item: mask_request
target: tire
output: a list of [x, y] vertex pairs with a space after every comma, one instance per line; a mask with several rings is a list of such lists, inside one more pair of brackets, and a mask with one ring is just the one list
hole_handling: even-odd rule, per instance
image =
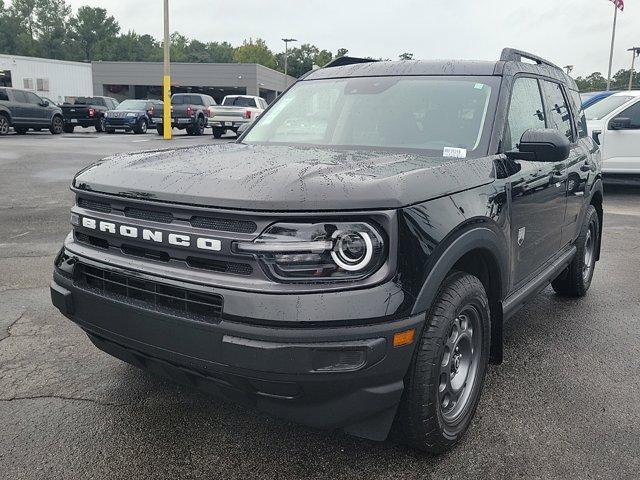
[[25, 135], [28, 131], [29, 129], [26, 127], [18, 127], [14, 126], [14, 131], [19, 135]]
[[95, 126], [96, 131], [101, 133], [105, 131], [105, 120], [104, 116], [100, 116], [102, 117], [99, 117], [98, 122]]
[[135, 134], [146, 134], [148, 128], [148, 124], [146, 119], [142, 118], [144, 119], [141, 119], [133, 130]]
[[75, 128], [76, 127], [72, 125], [68, 125], [66, 123], [63, 127], [63, 131], [66, 133], [73, 133]]
[[158, 136], [159, 135], [163, 135], [164, 133], [164, 131], [163, 124], [157, 124], [156, 128]]
[[50, 133], [54, 135], [58, 135], [62, 133], [64, 128], [64, 123], [62, 117], [56, 115], [56, 116], [53, 117], [51, 125], [49, 129]]
[[413, 361], [405, 378], [405, 387], [396, 419], [395, 432], [401, 442], [413, 448], [433, 454], [441, 453], [453, 447], [463, 436], [471, 422], [480, 398], [489, 357], [491, 330], [489, 302], [484, 287], [478, 278], [464, 272], [454, 272], [445, 279], [427, 315], [425, 327], [417, 346]]
[[191, 136], [194, 135], [194, 131], [193, 127], [190, 126], [185, 128], [187, 135]]
[[202, 135], [204, 131], [205, 125], [204, 117], [200, 116], [198, 116], [194, 125], [193, 126], [192, 131], [192, 135], [196, 136], [200, 136]]
[[575, 243], [577, 251], [572, 261], [567, 268], [552, 283], [552, 287], [558, 295], [569, 297], [581, 297], [586, 295], [591, 283], [593, 276], [599, 242], [600, 229], [599, 218], [596, 210], [593, 205], [589, 205], [586, 210], [584, 220], [580, 234]]
[[213, 134], [214, 138], [218, 139], [221, 138], [224, 132], [223, 128], [213, 127]]
[[0, 136], [3, 136], [8, 134], [10, 126], [10, 122], [8, 116], [4, 114], [0, 114]]

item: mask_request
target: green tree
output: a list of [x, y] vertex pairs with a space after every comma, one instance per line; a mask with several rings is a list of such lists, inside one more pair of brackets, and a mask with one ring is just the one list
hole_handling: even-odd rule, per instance
[[349, 51], [345, 48], [341, 48], [337, 50], [336, 54], [336, 58], [338, 58], [347, 55]]
[[159, 42], [149, 34], [140, 35], [132, 31], [130, 31], [117, 37], [111, 46], [108, 59], [120, 61], [160, 61], [162, 58], [162, 50]]
[[267, 46], [265, 41], [261, 39], [256, 39], [255, 41], [249, 38], [249, 41], [245, 40], [242, 46], [236, 48], [234, 52], [234, 60], [238, 63], [256, 63], [270, 68], [276, 69], [276, 60], [274, 54]]
[[34, 32], [36, 33], [39, 46], [40, 54], [47, 58], [55, 58], [62, 59], [67, 58], [68, 47], [67, 42], [68, 33], [67, 28], [67, 24], [71, 11], [71, 7], [63, 0], [36, 0], [34, 9], [37, 21], [34, 26]]
[[206, 44], [197, 40], [191, 40], [186, 48], [185, 53], [186, 60], [185, 61], [193, 63], [206, 63], [211, 61], [210, 53], [207, 48]]
[[35, 10], [36, 4], [36, 0], [13, 0], [9, 12], [10, 16], [18, 25], [17, 45], [18, 49], [14, 54], [35, 56], [39, 54], [39, 49], [36, 40], [36, 14]]
[[187, 51], [189, 44], [189, 39], [185, 36], [176, 31], [170, 35], [170, 54], [172, 62], [183, 62], [187, 61]]
[[76, 16], [72, 17], [69, 23], [70, 27], [70, 36], [81, 52], [82, 59], [88, 61], [104, 59], [109, 57], [109, 49], [113, 47], [114, 41], [120, 30], [119, 25], [113, 16], [109, 16], [104, 8], [83, 6], [78, 9]]
[[234, 47], [230, 43], [226, 42], [211, 42], [207, 44], [207, 50], [209, 54], [210, 61], [216, 63], [234, 63]]
[[400, 53], [399, 58], [401, 60], [413, 60], [414, 55], [413, 53], [405, 52], [401, 54]]
[[20, 49], [19, 36], [21, 32], [19, 19], [15, 17], [14, 13], [12, 10], [5, 8], [3, 0], [0, 0], [0, 53], [11, 54], [20, 54]]

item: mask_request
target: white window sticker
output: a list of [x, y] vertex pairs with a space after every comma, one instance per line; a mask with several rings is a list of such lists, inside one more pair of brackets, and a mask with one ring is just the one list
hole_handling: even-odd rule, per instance
[[463, 148], [445, 147], [444, 146], [443, 153], [443, 157], [464, 158], [466, 158], [467, 152], [467, 150]]

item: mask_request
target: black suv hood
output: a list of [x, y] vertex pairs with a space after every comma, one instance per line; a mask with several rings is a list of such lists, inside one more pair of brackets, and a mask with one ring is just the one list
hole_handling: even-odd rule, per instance
[[346, 151], [288, 146], [262, 146], [229, 143], [222, 145], [212, 145], [115, 155], [103, 160], [78, 173], [73, 184], [77, 189], [151, 200], [236, 209], [280, 211], [356, 210], [365, 209], [396, 208], [493, 182], [493, 163], [491, 158], [461, 159], [357, 150]]

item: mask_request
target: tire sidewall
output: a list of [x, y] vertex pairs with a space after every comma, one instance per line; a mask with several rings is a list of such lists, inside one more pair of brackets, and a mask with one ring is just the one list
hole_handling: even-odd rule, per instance
[[8, 119], [6, 115], [0, 115], [0, 135], [7, 135], [9, 131], [10, 125], [9, 119]]
[[[460, 303], [450, 311], [450, 322], [441, 326], [438, 337], [440, 342], [437, 354], [438, 368], [433, 370], [431, 398], [436, 406], [439, 430], [444, 440], [451, 442], [457, 442], [467, 429], [475, 413], [483, 387], [485, 375], [489, 358], [491, 332], [490, 331], [490, 319], [489, 306], [484, 291], [481, 292], [471, 292], [461, 298]], [[450, 424], [443, 418], [438, 395], [439, 373], [440, 375], [439, 364], [444, 352], [444, 345], [443, 340], [448, 337], [454, 319], [458, 316], [465, 305], [472, 305], [478, 312], [482, 337], [481, 341], [482, 349], [474, 386], [464, 410], [455, 422]]]
[[58, 135], [63, 133], [64, 125], [63, 119], [62, 118], [58, 116], [54, 116], [52, 120], [52, 122], [50, 132], [55, 135]]

